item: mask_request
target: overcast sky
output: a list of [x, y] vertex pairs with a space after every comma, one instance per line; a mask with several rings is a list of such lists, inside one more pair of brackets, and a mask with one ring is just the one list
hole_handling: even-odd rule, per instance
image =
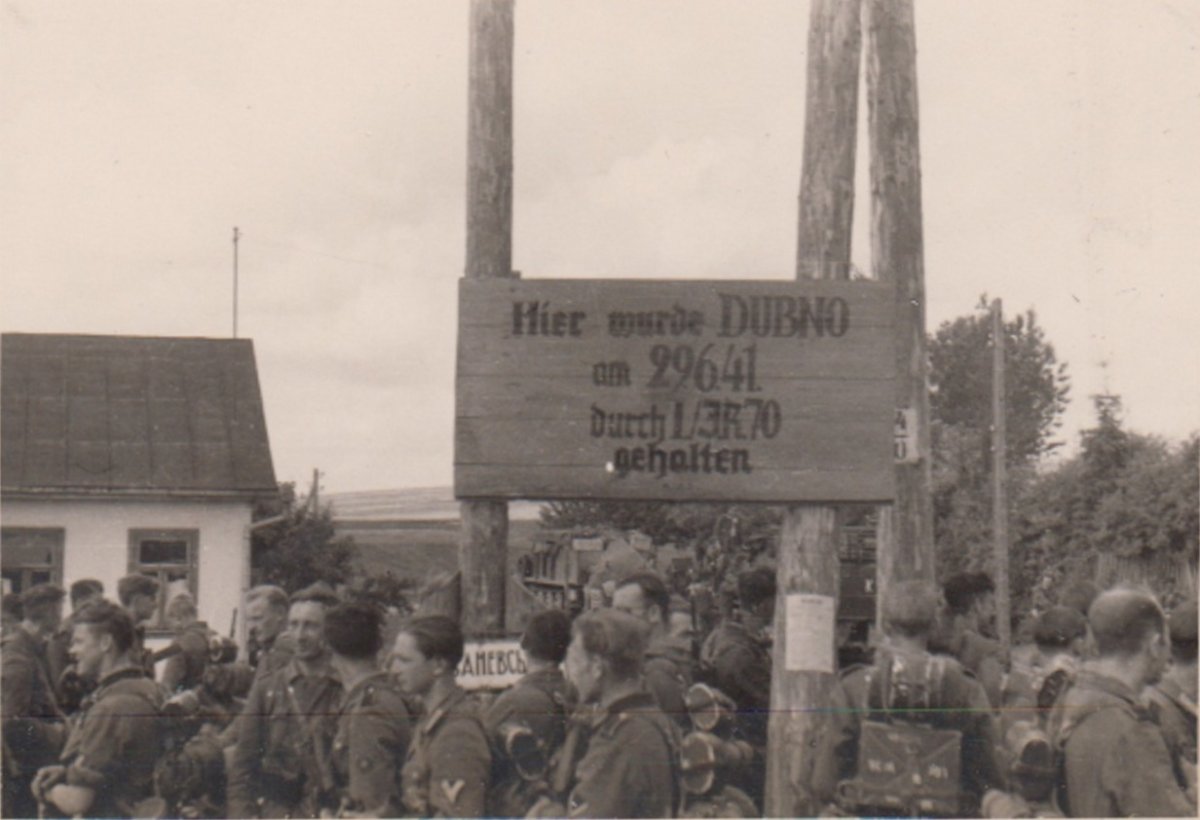
[[[240, 335], [254, 338], [277, 475], [300, 480], [318, 466], [333, 491], [451, 483], [456, 285], [464, 264], [467, 0], [352, 2], [3, 2], [0, 11], [0, 327], [5, 331], [227, 336], [231, 328], [232, 228], [242, 230]], [[1002, 297], [1009, 312], [1033, 307], [1072, 377], [1072, 402], [1062, 436], [1071, 442], [1093, 420], [1088, 395], [1105, 389], [1122, 395], [1130, 428], [1177, 439], [1200, 427], [1200, 322], [1200, 3], [1195, 0], [918, 0], [916, 11], [929, 328], [973, 309], [981, 293]], [[797, 0], [518, 0], [516, 26], [515, 268], [532, 277], [790, 278], [793, 273], [804, 102], [808, 7]], [[855, 264], [870, 270], [865, 162], [861, 160]]]

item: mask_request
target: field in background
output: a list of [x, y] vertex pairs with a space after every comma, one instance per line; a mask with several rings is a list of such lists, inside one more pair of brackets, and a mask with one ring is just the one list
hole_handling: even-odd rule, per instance
[[[436, 572], [454, 572], [457, 568], [457, 555], [460, 521], [335, 521], [337, 534], [352, 536], [359, 548], [361, 565], [371, 574], [381, 574], [388, 570], [398, 577], [409, 577], [421, 582]], [[527, 551], [538, 526], [536, 521], [510, 521], [508, 558], [510, 575], [515, 559]]]

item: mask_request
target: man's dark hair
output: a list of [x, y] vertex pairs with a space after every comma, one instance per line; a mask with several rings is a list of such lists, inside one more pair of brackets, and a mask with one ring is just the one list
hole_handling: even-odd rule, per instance
[[334, 589], [327, 583], [323, 581], [318, 581], [290, 595], [290, 603], [311, 602], [319, 603], [327, 607], [332, 607], [338, 603], [339, 599]]
[[21, 594], [17, 592], [11, 592], [3, 595], [0, 601], [4, 614], [16, 620], [24, 620], [24, 609]]
[[260, 600], [264, 600], [268, 608], [286, 613], [289, 607], [289, 599], [285, 589], [275, 585], [260, 585], [250, 589], [247, 595], [247, 604]]
[[129, 607], [134, 597], [138, 595], [157, 596], [159, 589], [159, 581], [155, 578], [142, 574], [130, 574], [119, 579], [117, 586], [118, 598], [122, 606]]
[[407, 633], [412, 636], [420, 652], [425, 658], [430, 660], [439, 658], [445, 660], [451, 669], [456, 669], [462, 659], [464, 651], [464, 638], [459, 624], [449, 617], [442, 615], [431, 615], [413, 618], [401, 629], [401, 633]]
[[96, 579], [87, 578], [78, 580], [71, 584], [70, 589], [70, 601], [73, 608], [77, 608], [81, 601], [93, 597], [102, 597], [104, 592], [104, 587], [102, 582]]
[[590, 655], [599, 656], [607, 662], [613, 675], [622, 679], [636, 678], [640, 674], [647, 640], [647, 626], [644, 621], [630, 614], [612, 609], [599, 609], [586, 612], [575, 620], [572, 631], [580, 639], [583, 650]]
[[738, 575], [737, 580], [738, 593], [741, 605], [744, 609], [753, 609], [763, 602], [768, 600], [774, 602], [776, 594], [776, 573], [767, 567], [758, 567], [744, 571]]
[[1117, 655], [1129, 655], [1135, 653], [1149, 634], [1166, 632], [1166, 617], [1154, 596], [1143, 590], [1126, 587], [1118, 587], [1101, 593], [1090, 606], [1088, 617], [1100, 656]]
[[881, 598], [880, 603], [883, 628], [886, 632], [895, 633], [914, 638], [928, 637], [936, 621], [938, 608], [937, 591], [931, 582], [916, 580], [906, 580], [891, 585]]
[[987, 594], [993, 593], [995, 588], [990, 576], [985, 573], [960, 573], [953, 576], [946, 581], [943, 587], [943, 593], [947, 607], [952, 615], [964, 615], [968, 613], [975, 601]]
[[325, 638], [331, 650], [336, 654], [357, 660], [371, 659], [377, 655], [383, 644], [382, 629], [383, 617], [379, 608], [367, 603], [354, 602], [336, 605], [326, 612], [324, 624]]
[[21, 600], [26, 618], [36, 619], [41, 617], [53, 608], [60, 606], [65, 594], [61, 587], [51, 583], [42, 583], [34, 586], [22, 593]]
[[655, 573], [648, 571], [639, 571], [626, 577], [617, 585], [617, 589], [635, 584], [641, 589], [643, 597], [647, 605], [658, 605], [660, 612], [660, 618], [664, 624], [669, 622], [670, 614], [670, 592], [662, 578]]
[[1056, 606], [1050, 608], [1038, 618], [1033, 630], [1033, 637], [1036, 644], [1042, 651], [1052, 651], [1068, 649], [1073, 641], [1087, 636], [1087, 620], [1076, 609], [1064, 606]]
[[1194, 662], [1197, 658], [1197, 611], [1197, 599], [1193, 597], [1173, 607], [1169, 617], [1169, 627], [1172, 653], [1172, 657], [1176, 662], [1183, 663]]
[[131, 616], [125, 609], [108, 600], [100, 600], [82, 609], [75, 617], [75, 626], [86, 625], [97, 633], [110, 635], [118, 652], [125, 653], [134, 646], [135, 627]]
[[521, 640], [521, 648], [532, 657], [557, 664], [563, 661], [570, 642], [571, 632], [571, 624], [569, 616], [560, 609], [547, 609], [533, 614], [528, 621]]

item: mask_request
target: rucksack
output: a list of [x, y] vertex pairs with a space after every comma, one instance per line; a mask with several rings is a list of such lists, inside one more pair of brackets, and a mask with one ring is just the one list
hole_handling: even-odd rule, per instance
[[937, 656], [903, 655], [886, 653], [866, 672], [867, 712], [860, 724], [855, 776], [838, 784], [838, 803], [843, 809], [863, 813], [933, 816], [961, 816], [961, 767], [962, 733], [956, 729], [938, 728], [934, 725], [935, 710], [944, 704], [943, 688], [947, 659]]

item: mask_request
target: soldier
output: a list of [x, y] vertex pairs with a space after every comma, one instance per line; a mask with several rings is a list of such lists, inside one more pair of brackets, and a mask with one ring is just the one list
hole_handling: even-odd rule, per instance
[[154, 617], [157, 611], [160, 584], [157, 579], [141, 574], [132, 574], [120, 578], [117, 586], [119, 602], [130, 615], [135, 625], [135, 643], [133, 656], [138, 665], [142, 667], [147, 677], [155, 679], [155, 665], [153, 653], [145, 647], [145, 638], [146, 626]]
[[0, 620], [0, 639], [6, 637], [19, 627], [24, 618], [24, 612], [20, 593], [14, 592], [4, 593], [0, 603], [2, 610], [2, 620]]
[[546, 799], [536, 804], [530, 816], [611, 817], [674, 817], [680, 801], [678, 727], [668, 719], [641, 681], [641, 670], [648, 636], [645, 621], [617, 610], [596, 610], [585, 613], [575, 620], [565, 663], [566, 674], [582, 701], [594, 710], [585, 751], [573, 771], [565, 808]]
[[206, 624], [198, 619], [198, 611], [194, 600], [189, 593], [180, 593], [171, 599], [166, 608], [166, 621], [175, 631], [175, 637], [171, 645], [163, 652], [166, 656], [161, 682], [168, 695], [181, 690], [192, 689], [202, 684], [208, 663], [211, 631]]
[[988, 695], [989, 701], [993, 706], [999, 706], [1001, 699], [1005, 669], [1008, 664], [1005, 650], [1002, 644], [988, 636], [994, 628], [995, 614], [994, 584], [986, 573], [963, 573], [949, 578], [943, 588], [948, 617], [948, 651], [980, 681]]
[[1034, 650], [1027, 664], [1015, 664], [1005, 679], [1003, 701], [1005, 720], [1010, 723], [1015, 720], [1030, 720], [1041, 723], [1039, 716], [1049, 710], [1074, 678], [1082, 659], [1088, 639], [1086, 620], [1076, 609], [1056, 605], [1040, 615], [1033, 628]]
[[61, 764], [42, 768], [34, 782], [34, 795], [70, 816], [105, 817], [136, 816], [137, 804], [151, 796], [154, 765], [161, 752], [160, 723], [157, 716], [162, 705], [160, 690], [155, 683], [146, 678], [133, 653], [136, 647], [133, 622], [127, 612], [109, 601], [98, 601], [80, 611], [76, 617], [70, 653], [82, 678], [98, 682], [95, 691], [86, 700], [61, 755]]
[[647, 623], [649, 635], [643, 667], [643, 673], [647, 686], [656, 699], [661, 709], [682, 727], [686, 727], [688, 719], [685, 701], [686, 692], [694, 679], [693, 661], [690, 643], [670, 636], [670, 593], [662, 579], [656, 573], [645, 571], [626, 576], [617, 586], [614, 592], [612, 605], [614, 609], [633, 615]]
[[396, 817], [403, 812], [400, 774], [412, 733], [412, 717], [399, 686], [387, 673], [379, 668], [377, 657], [382, 646], [382, 615], [378, 609], [367, 604], [347, 603], [331, 608], [325, 617], [325, 637], [331, 651], [332, 665], [342, 683], [344, 693], [339, 707], [332, 759], [340, 802], [340, 816]]
[[63, 716], [57, 704], [49, 675], [45, 653], [47, 638], [54, 633], [61, 619], [63, 590], [54, 584], [38, 584], [22, 594], [23, 620], [3, 642], [0, 689], [6, 761], [12, 768], [6, 771], [3, 816], [36, 816], [30, 785], [38, 769], [54, 762], [58, 757], [65, 735]]
[[[937, 602], [933, 586], [916, 580], [895, 584], [882, 601], [884, 638], [872, 666], [852, 668], [844, 674], [831, 711], [831, 723], [824, 734], [813, 773], [813, 788], [818, 798], [856, 814], [914, 814], [969, 817], [978, 808], [982, 798], [1002, 783], [996, 756], [997, 737], [987, 698], [980, 684], [953, 659], [931, 654], [926, 646], [936, 618]], [[958, 760], [923, 761], [903, 759], [880, 759], [880, 733], [875, 732], [870, 744], [863, 737], [868, 728], [882, 725], [912, 732], [927, 732], [945, 742], [949, 732], [959, 732]], [[939, 806], [921, 805], [930, 798], [935, 784], [940, 792]], [[886, 771], [886, 794], [871, 779]], [[902, 772], [915, 766], [917, 775], [910, 781]], [[960, 782], [945, 774], [956, 768], [961, 772]], [[948, 781], [936, 784], [933, 774], [941, 771]], [[940, 744], [921, 743], [912, 748], [935, 748]], [[862, 761], [872, 756], [870, 767]]]
[[732, 699], [737, 708], [735, 727], [737, 737], [751, 744], [756, 752], [755, 760], [738, 784], [761, 805], [765, 783], [765, 756], [769, 715], [772, 668], [768, 630], [773, 618], [776, 593], [775, 572], [764, 566], [741, 572], [737, 578], [740, 619], [726, 618], [705, 642], [701, 654], [701, 664], [712, 684]]
[[487, 815], [486, 796], [490, 786], [491, 755], [485, 728], [476, 708], [453, 679], [463, 654], [463, 635], [457, 623], [444, 615], [417, 617], [404, 626], [395, 639], [390, 667], [406, 694], [420, 698], [425, 710], [416, 727], [403, 769], [403, 802], [408, 813], [418, 816], [479, 817]]
[[282, 588], [272, 585], [261, 585], [253, 588], [247, 593], [246, 614], [246, 623], [249, 631], [252, 648], [250, 661], [256, 670], [256, 677], [260, 677], [285, 666], [291, 658], [292, 652], [291, 640], [286, 631], [289, 607], [288, 595]]
[[1171, 665], [1160, 682], [1149, 688], [1148, 694], [1152, 711], [1161, 727], [1174, 761], [1178, 780], [1194, 791], [1196, 779], [1197, 749], [1197, 602], [1194, 597], [1178, 605], [1172, 610], [1169, 621], [1171, 649]]
[[343, 689], [332, 669], [324, 636], [325, 613], [337, 600], [329, 586], [319, 582], [293, 595], [288, 616], [288, 632], [294, 644], [294, 655], [286, 665], [257, 679], [236, 722], [236, 742], [230, 762], [228, 784], [229, 813], [233, 817], [316, 817], [322, 809], [335, 809], [333, 795], [334, 783], [330, 755], [335, 729], [336, 708]]
[[[566, 734], [567, 706], [567, 684], [560, 667], [570, 641], [570, 618], [560, 610], [543, 610], [530, 617], [521, 640], [528, 671], [513, 687], [499, 695], [486, 712], [484, 722], [495, 749], [505, 750], [516, 726], [531, 732], [545, 761], [561, 747]], [[488, 807], [494, 816], [523, 816], [537, 799], [533, 784], [522, 776], [511, 758], [503, 757], [497, 767]]]
[[71, 584], [69, 592], [72, 613], [49, 640], [47, 651], [47, 657], [50, 679], [55, 688], [60, 707], [67, 714], [73, 713], [78, 708], [86, 691], [71, 664], [69, 651], [76, 613], [89, 604], [103, 599], [104, 585], [96, 579], [81, 579]]
[[1089, 817], [1116, 816], [1195, 816], [1196, 806], [1176, 780], [1170, 753], [1161, 731], [1139, 699], [1143, 688], [1159, 681], [1168, 659], [1166, 619], [1155, 598], [1145, 591], [1121, 587], [1101, 593], [1091, 605], [1088, 616], [1098, 656], [1085, 664], [1054, 709], [1050, 721], [1054, 740], [1064, 752], [1065, 781], [1060, 788], [1060, 807], [1069, 816]]

